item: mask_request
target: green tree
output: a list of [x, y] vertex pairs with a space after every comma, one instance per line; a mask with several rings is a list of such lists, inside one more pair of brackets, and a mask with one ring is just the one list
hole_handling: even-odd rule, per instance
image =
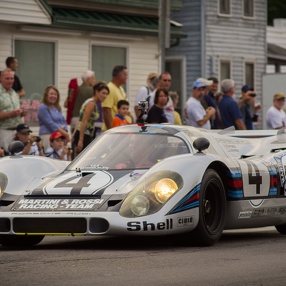
[[286, 18], [286, 1], [284, 0], [269, 0], [267, 1], [268, 13], [268, 25], [273, 25], [273, 19], [278, 18]]

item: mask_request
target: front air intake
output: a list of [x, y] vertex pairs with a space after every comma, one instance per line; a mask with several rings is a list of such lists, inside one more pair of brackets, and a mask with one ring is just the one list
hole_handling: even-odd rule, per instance
[[87, 224], [86, 219], [82, 218], [15, 218], [13, 221], [13, 231], [16, 233], [39, 233], [46, 234], [67, 233], [71, 234], [76, 233], [86, 233], [87, 229]]

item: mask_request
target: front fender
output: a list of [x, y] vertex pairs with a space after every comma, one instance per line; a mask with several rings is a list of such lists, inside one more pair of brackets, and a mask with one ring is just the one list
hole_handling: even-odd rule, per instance
[[21, 195], [25, 190], [30, 183], [36, 178], [40, 179], [46, 176], [54, 174], [58, 174], [62, 172], [67, 166], [70, 162], [60, 160], [52, 159], [44, 157], [38, 156], [29, 156], [27, 155], [23, 156], [19, 155], [17, 156], [5, 157], [0, 159], [0, 174], [5, 175], [8, 179], [8, 183], [4, 193], [14, 195]]

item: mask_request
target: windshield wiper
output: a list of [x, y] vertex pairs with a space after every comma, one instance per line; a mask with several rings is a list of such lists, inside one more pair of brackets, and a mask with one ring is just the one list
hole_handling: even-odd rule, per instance
[[98, 170], [107, 170], [110, 168], [105, 166], [99, 165], [88, 165], [90, 166], [79, 167], [81, 168], [76, 168], [76, 172], [81, 173], [83, 171]]

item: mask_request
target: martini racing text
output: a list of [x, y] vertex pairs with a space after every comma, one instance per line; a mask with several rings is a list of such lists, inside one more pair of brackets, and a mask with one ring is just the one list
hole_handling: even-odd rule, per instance
[[22, 199], [17, 202], [17, 205], [13, 208], [21, 210], [20, 209], [24, 210], [29, 209], [40, 209], [44, 210], [51, 209], [51, 210], [58, 209], [92, 209], [97, 205], [103, 203], [104, 199], [48, 199], [50, 200], [44, 199]]

